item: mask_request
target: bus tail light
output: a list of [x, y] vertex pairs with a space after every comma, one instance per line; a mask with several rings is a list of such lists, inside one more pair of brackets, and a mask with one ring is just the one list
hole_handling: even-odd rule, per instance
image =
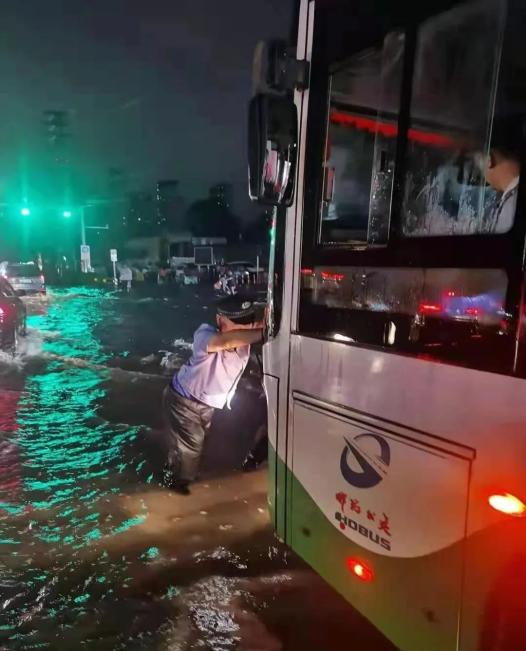
[[346, 563], [349, 570], [359, 579], [365, 582], [370, 582], [373, 580], [374, 576], [373, 570], [369, 567], [362, 561], [358, 559], [354, 558], [347, 558]]
[[522, 516], [526, 515], [526, 505], [518, 498], [508, 493], [501, 494], [494, 494], [489, 497], [488, 501], [491, 507], [500, 512], [513, 516]]

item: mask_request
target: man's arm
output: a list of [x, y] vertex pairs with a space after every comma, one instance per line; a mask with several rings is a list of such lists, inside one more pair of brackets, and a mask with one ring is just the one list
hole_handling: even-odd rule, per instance
[[207, 348], [207, 353], [214, 353], [223, 350], [230, 350], [254, 344], [262, 341], [263, 335], [263, 330], [259, 328], [255, 328], [251, 327], [250, 329], [234, 330], [216, 334], [212, 336], [208, 343]]

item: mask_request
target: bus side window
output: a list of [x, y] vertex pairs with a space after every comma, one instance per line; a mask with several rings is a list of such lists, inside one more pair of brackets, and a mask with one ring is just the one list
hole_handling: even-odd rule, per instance
[[388, 234], [393, 177], [404, 46], [404, 36], [397, 32], [387, 34], [382, 47], [372, 48], [359, 53], [334, 69], [330, 77], [329, 105], [323, 171], [324, 176], [319, 239], [321, 244], [363, 247], [370, 243], [386, 243]]
[[[508, 232], [513, 224], [514, 209], [510, 212], [512, 202], [506, 201], [506, 207], [500, 205], [501, 193], [506, 190], [495, 178], [490, 160], [494, 155], [493, 146], [502, 147], [502, 140], [506, 134], [500, 123], [511, 124], [509, 114], [492, 122], [498, 87], [496, 82], [501, 55], [505, 3], [490, 0], [485, 2], [463, 4], [422, 24], [419, 28], [414, 69], [410, 128], [408, 136], [402, 230], [405, 237], [459, 236]], [[426, 125], [433, 125], [432, 131], [426, 129]]]

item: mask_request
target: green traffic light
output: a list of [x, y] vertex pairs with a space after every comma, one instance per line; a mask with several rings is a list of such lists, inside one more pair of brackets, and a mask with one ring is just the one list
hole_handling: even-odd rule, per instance
[[63, 213], [63, 217], [68, 218], [70, 218], [72, 215], [71, 211], [67, 210], [64, 210]]
[[30, 209], [26, 207], [25, 207], [20, 210], [20, 214], [23, 216], [28, 216], [32, 213], [30, 213]]

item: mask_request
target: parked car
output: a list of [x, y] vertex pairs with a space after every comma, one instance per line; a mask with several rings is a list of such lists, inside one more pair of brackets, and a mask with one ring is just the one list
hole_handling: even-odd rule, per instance
[[5, 269], [4, 275], [18, 295], [42, 294], [46, 294], [46, 289], [45, 278], [38, 266], [31, 262], [27, 263], [8, 263]]
[[190, 264], [185, 265], [184, 270], [184, 285], [191, 285], [199, 283], [199, 267], [195, 264], [190, 263]]
[[0, 350], [10, 350], [15, 348], [17, 343], [18, 337], [26, 335], [26, 308], [24, 304], [17, 295], [14, 289], [6, 279], [0, 276]]

